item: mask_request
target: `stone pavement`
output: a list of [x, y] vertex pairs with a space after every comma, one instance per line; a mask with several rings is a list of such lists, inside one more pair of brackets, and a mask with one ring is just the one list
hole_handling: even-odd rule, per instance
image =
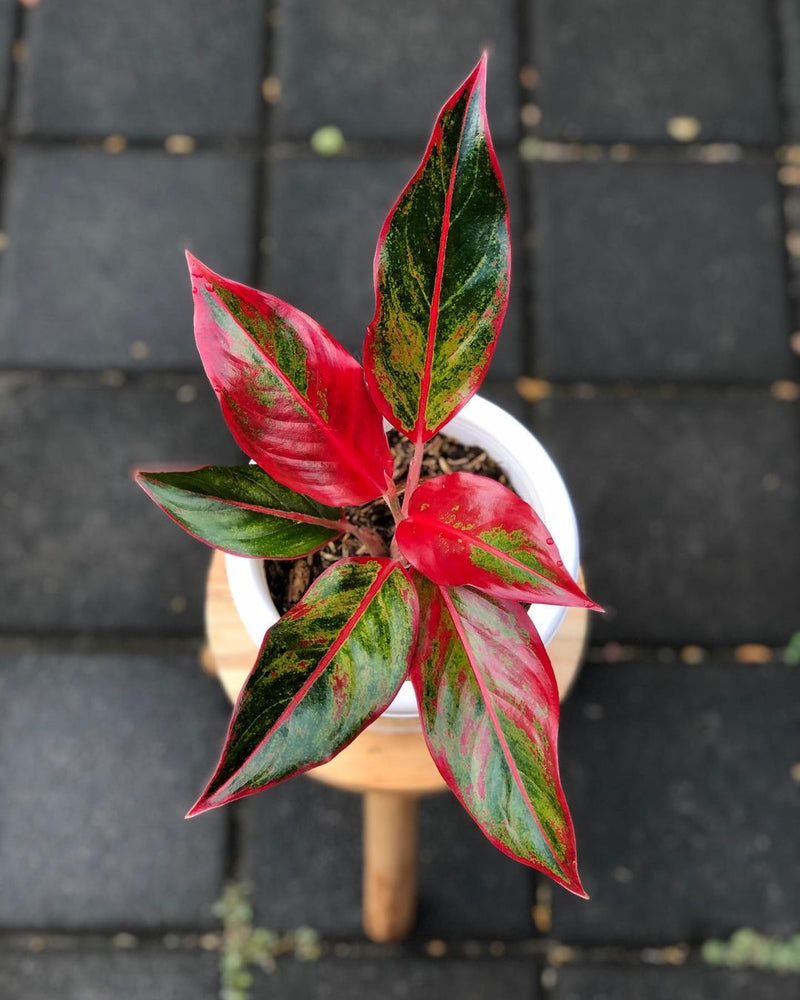
[[[209, 1000], [220, 995], [219, 964], [234, 960], [215, 905], [228, 878], [252, 885], [255, 923], [284, 934], [309, 924], [317, 943], [254, 977], [252, 997], [606, 1000], [789, 1000], [800, 995], [800, 975], [707, 964], [707, 943], [745, 926], [782, 941], [800, 932], [800, 669], [784, 660], [783, 648], [800, 626], [800, 216], [800, 13], [798, 0], [726, 0], [623, 0], [180, 0], [0, 2], [0, 441], [2, 601], [0, 605], [0, 1000]], [[513, 300], [486, 391], [535, 429], [561, 465], [578, 509], [591, 592], [609, 611], [596, 622], [588, 664], [563, 713], [562, 766], [590, 903], [575, 899], [497, 853], [448, 796], [423, 804], [420, 924], [407, 946], [370, 947], [359, 927], [359, 802], [302, 779], [187, 824], [182, 817], [215, 760], [229, 710], [219, 689], [197, 667], [207, 551], [173, 527], [127, 479], [133, 465], [237, 460], [194, 351], [184, 247], [218, 270], [292, 299], [356, 351], [371, 313], [371, 258], [380, 221], [420, 156], [434, 114], [488, 45], [490, 113], [516, 227]], [[336, 125], [347, 141], [338, 157], [316, 155], [313, 135]]]

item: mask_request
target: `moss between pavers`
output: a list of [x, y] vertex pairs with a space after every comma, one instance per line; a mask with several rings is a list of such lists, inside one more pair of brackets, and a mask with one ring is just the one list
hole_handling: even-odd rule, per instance
[[748, 928], [743, 928], [736, 931], [728, 941], [710, 940], [704, 943], [701, 950], [702, 960], [708, 964], [736, 968], [755, 968], [784, 973], [800, 973], [800, 934], [784, 939], [770, 937]]
[[222, 896], [214, 908], [223, 925], [223, 941], [220, 954], [221, 1000], [248, 1000], [253, 982], [252, 969], [257, 967], [268, 973], [274, 971], [278, 956], [291, 955], [299, 961], [315, 961], [321, 954], [318, 932], [309, 927], [302, 927], [283, 933], [253, 926], [253, 912], [248, 886], [231, 880], [226, 886]]

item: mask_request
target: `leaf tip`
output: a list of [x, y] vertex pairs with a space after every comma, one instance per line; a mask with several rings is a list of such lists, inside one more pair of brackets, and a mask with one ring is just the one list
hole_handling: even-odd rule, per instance
[[588, 595], [579, 584], [569, 577], [571, 585], [569, 589], [573, 596], [580, 601], [586, 610], [594, 611], [605, 614], [605, 610], [602, 606], [592, 599]]
[[223, 804], [222, 802], [214, 801], [213, 793], [209, 795], [209, 790], [206, 789], [186, 814], [184, 818], [187, 819], [193, 818], [206, 812]]
[[605, 614], [605, 608], [592, 599], [588, 595], [578, 584], [573, 581], [574, 590], [573, 592], [575, 597], [580, 600], [583, 606], [586, 610], [593, 611]]
[[133, 468], [129, 473], [133, 481], [149, 495], [150, 495], [150, 488], [149, 490], [150, 481], [149, 477], [153, 475], [145, 470], [138, 468]]
[[583, 886], [580, 875], [578, 873], [578, 862], [573, 859], [572, 863], [568, 865], [563, 869], [564, 873], [563, 886], [580, 899], [589, 899], [589, 894]]
[[487, 49], [484, 49], [477, 63], [465, 82], [465, 86], [471, 90], [479, 86], [481, 90], [485, 90], [485, 85], [487, 74], [487, 66], [489, 53]]
[[569, 891], [580, 898], [587, 900], [591, 898], [585, 889], [578, 872], [577, 863], [573, 861], [564, 871], [563, 879], [560, 880], [562, 885]]
[[185, 818], [192, 818], [210, 810], [223, 806], [237, 796], [231, 796], [222, 792], [225, 781], [220, 782], [219, 767], [207, 784], [200, 796], [187, 813]]
[[210, 269], [187, 249], [185, 253], [186, 260], [192, 284], [194, 286], [196, 281], [201, 280], [213, 274]]

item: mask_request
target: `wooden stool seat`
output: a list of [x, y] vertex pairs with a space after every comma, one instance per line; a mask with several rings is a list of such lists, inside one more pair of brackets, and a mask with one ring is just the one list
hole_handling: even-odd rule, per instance
[[[415, 920], [417, 892], [417, 841], [418, 797], [447, 789], [428, 752], [417, 717], [382, 717], [370, 726], [332, 760], [306, 773], [310, 778], [364, 796], [364, 833], [363, 920], [366, 935], [375, 941], [402, 940], [410, 931]], [[217, 677], [231, 700], [235, 700], [254, 663], [258, 649], [246, 631], [235, 608], [228, 585], [223, 552], [213, 554], [207, 582], [205, 614], [207, 645], [203, 654], [203, 668]], [[582, 661], [588, 626], [588, 611], [584, 608], [570, 608], [548, 649], [553, 664], [562, 700], [574, 681]]]

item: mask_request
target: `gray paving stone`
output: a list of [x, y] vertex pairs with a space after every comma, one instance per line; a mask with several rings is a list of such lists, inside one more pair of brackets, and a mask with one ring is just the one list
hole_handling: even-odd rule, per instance
[[230, 437], [212, 393], [203, 377], [155, 378], [114, 387], [95, 381], [7, 375], [0, 379], [0, 474], [3, 517], [15, 529], [3, 531], [0, 546], [4, 568], [4, 598], [0, 606], [0, 629], [21, 632], [145, 632], [201, 634], [204, 581], [211, 550], [179, 530], [129, 478], [134, 466], [157, 468], [170, 464], [226, 464], [244, 460]]
[[[256, 920], [265, 926], [283, 928], [309, 924], [329, 937], [361, 936], [361, 797], [334, 790], [302, 776], [244, 802], [244, 875], [253, 885]], [[489, 844], [453, 798], [445, 794], [422, 801], [420, 825], [420, 902], [416, 936], [455, 937], [523, 937], [529, 933], [532, 883], [529, 871], [506, 858]]]
[[778, 0], [777, 7], [781, 30], [782, 54], [782, 72], [784, 116], [784, 125], [787, 138], [794, 140], [800, 139], [800, 9], [795, 0]]
[[528, 937], [532, 934], [531, 911], [533, 900], [534, 879], [530, 869], [508, 858], [491, 845], [452, 795], [445, 793], [423, 800], [421, 807], [420, 844], [420, 894], [418, 936], [453, 938], [508, 939]]
[[224, 870], [226, 820], [220, 812], [186, 822], [183, 817], [215, 764], [218, 735], [226, 714], [224, 700], [215, 682], [201, 672], [195, 653], [93, 652], [85, 649], [57, 651], [4, 645], [0, 650], [0, 703], [4, 704], [0, 741], [0, 802], [4, 821], [0, 833], [0, 926], [5, 929], [90, 929], [191, 928], [213, 926], [212, 905], [221, 893]]
[[189, 248], [214, 268], [247, 283], [251, 269], [254, 165], [246, 154], [207, 152], [182, 157], [141, 150], [110, 156], [94, 149], [16, 148], [10, 159], [5, 224], [10, 243], [0, 266], [0, 364], [71, 368], [120, 367], [183, 370], [200, 369], [192, 332], [192, 304], [183, 250]]
[[624, 163], [539, 164], [533, 170], [536, 204], [537, 249], [535, 283], [538, 309], [537, 352], [541, 374], [558, 379], [666, 379], [742, 380], [790, 377], [797, 363], [790, 353], [781, 212], [773, 168], [767, 164], [700, 165], [632, 162]]
[[[796, 233], [800, 228], [800, 190], [796, 187], [783, 187], [783, 200], [786, 229], [791, 233]], [[800, 255], [791, 252], [788, 256], [788, 288], [789, 294], [795, 303], [800, 299]], [[793, 247], [794, 234], [788, 242]]]
[[410, 157], [397, 160], [377, 159], [280, 159], [271, 166], [268, 179], [268, 201], [264, 228], [268, 235], [268, 253], [261, 285], [314, 317], [353, 353], [361, 357], [364, 334], [374, 312], [373, 257], [380, 228], [397, 195], [413, 173], [417, 161]]
[[491, 5], [442, 0], [434, 5], [423, 0], [407, 0], [401, 5], [384, 0], [353, 0], [335, 5], [316, 3], [312, 0], [287, 0], [282, 9], [276, 44], [277, 74], [282, 82], [282, 99], [277, 106], [278, 128], [282, 136], [303, 137], [322, 126], [336, 125], [351, 139], [428, 139], [435, 117], [444, 102], [469, 73], [485, 47], [491, 52], [487, 97], [492, 133], [497, 140], [514, 140], [518, 131], [516, 7], [512, 0], [497, 0]]
[[543, 114], [540, 132], [549, 137], [567, 139], [670, 141], [667, 123], [674, 116], [691, 116], [700, 120], [700, 140], [736, 140], [744, 142], [774, 142], [779, 138], [771, 4], [766, 0], [729, 0], [722, 19], [715, 0], [678, 0], [662, 5], [645, 4], [632, 0], [534, 0], [533, 56], [541, 77], [538, 96]]
[[17, 0], [0, 0], [0, 114], [6, 114], [8, 95], [8, 84], [9, 76], [8, 67], [11, 56], [11, 49], [14, 37], [15, 19], [18, 4]]
[[64, 135], [106, 135], [115, 132], [138, 138], [158, 138], [173, 132], [204, 136], [256, 134], [259, 128], [263, 5], [257, 0], [218, 0], [212, 4], [178, 0], [165, 4], [147, 0], [134, 4], [113, 0], [100, 6], [90, 0], [73, 0], [68, 4], [41, 4], [30, 11], [28, 23], [29, 54], [21, 73], [18, 127], [20, 131]]
[[253, 1000], [280, 1000], [301, 997], [305, 1000], [372, 1000], [379, 996], [388, 1000], [419, 1000], [434, 997], [438, 1000], [496, 1000], [499, 996], [512, 1000], [535, 1000], [538, 996], [534, 965], [518, 961], [463, 961], [407, 959], [380, 961], [326, 961], [315, 963], [279, 963], [277, 971], [269, 977], [260, 976], [253, 991]]
[[[374, 313], [373, 258], [380, 229], [397, 196], [416, 170], [419, 160], [416, 156], [397, 159], [292, 159], [276, 161], [271, 170], [268, 183], [269, 195], [264, 229], [269, 233], [269, 259], [261, 285], [312, 315], [351, 351], [360, 357], [365, 330]], [[514, 377], [522, 371], [523, 312], [522, 305], [522, 273], [513, 282], [512, 298], [491, 367], [493, 377]], [[515, 228], [522, 225], [518, 162], [513, 157], [504, 157], [502, 162]]]
[[0, 1000], [154, 1000], [214, 1000], [218, 995], [216, 957], [201, 953], [181, 953], [147, 949], [131, 953], [83, 951], [60, 953], [19, 954], [7, 953], [0, 955]]
[[626, 642], [728, 644], [750, 641], [783, 644], [798, 627], [800, 572], [800, 457], [797, 404], [773, 401], [765, 392], [739, 390], [707, 395], [680, 392], [673, 400], [644, 395], [627, 399], [551, 400], [541, 405], [538, 430], [564, 475], [576, 506], [582, 541], [582, 557], [593, 595], [608, 611], [593, 618], [594, 641], [615, 639]]
[[[800, 673], [785, 667], [760, 667], [724, 662], [698, 666], [639, 664], [586, 667], [563, 711], [560, 747], [562, 776], [576, 825], [581, 873], [591, 899], [587, 902], [553, 890], [553, 934], [561, 941], [636, 944], [654, 944], [725, 937], [743, 925], [780, 937], [800, 932], [800, 917], [796, 903], [800, 886], [800, 862], [793, 833], [800, 821], [800, 803], [791, 770], [797, 761], [800, 724]], [[630, 996], [653, 996], [645, 990]]]
[[359, 797], [334, 790], [301, 776], [248, 799], [241, 804], [242, 849], [241, 858], [243, 877], [252, 886], [255, 920], [260, 925], [277, 929], [310, 926], [330, 936], [349, 937], [360, 933], [361, 813]]
[[613, 967], [564, 967], [558, 970], [556, 984], [551, 994], [552, 1000], [660, 1000], [757, 1000], [796, 1000], [798, 987], [796, 977], [773, 975], [745, 970], [734, 970], [694, 967], [675, 969], [671, 968]]

